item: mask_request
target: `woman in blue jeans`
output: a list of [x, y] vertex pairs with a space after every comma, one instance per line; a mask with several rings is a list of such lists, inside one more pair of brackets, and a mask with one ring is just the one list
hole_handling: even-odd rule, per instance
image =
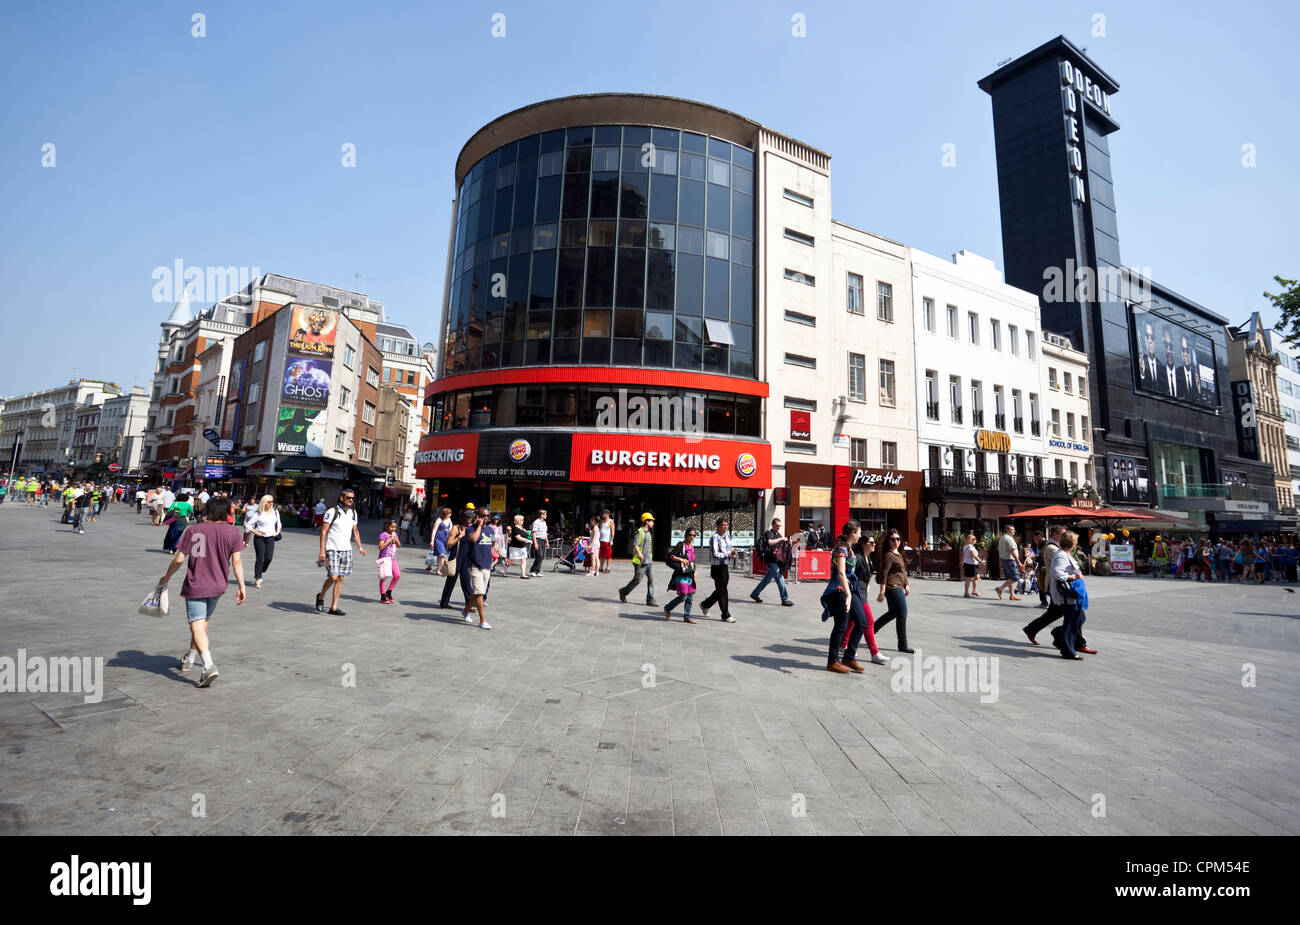
[[1061, 535], [1060, 545], [1050, 569], [1051, 600], [1061, 608], [1064, 621], [1059, 631], [1053, 630], [1053, 637], [1063, 658], [1080, 661], [1082, 657], [1075, 650], [1082, 647], [1079, 638], [1084, 619], [1083, 612], [1071, 590], [1067, 590], [1074, 580], [1082, 576], [1074, 555], [1074, 550], [1077, 543], [1077, 533], [1067, 530]]
[[865, 670], [856, 662], [856, 649], [864, 628], [856, 623], [850, 628], [853, 598], [859, 591], [852, 548], [860, 540], [861, 530], [857, 521], [849, 520], [844, 523], [841, 533], [833, 546], [831, 576], [822, 594], [822, 602], [828, 615], [834, 621], [829, 643], [827, 670], [835, 673], [849, 674]]
[[889, 610], [874, 623], [875, 634], [891, 621], [895, 621], [898, 641], [897, 650], [910, 655], [914, 650], [908, 646], [907, 627], [907, 597], [910, 593], [905, 560], [901, 551], [901, 535], [891, 530], [886, 537], [879, 570], [877, 574], [880, 590], [877, 603], [888, 600]]

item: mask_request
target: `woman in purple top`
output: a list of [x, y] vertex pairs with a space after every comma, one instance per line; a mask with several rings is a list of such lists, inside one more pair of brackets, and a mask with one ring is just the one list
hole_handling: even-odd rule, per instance
[[175, 572], [188, 563], [181, 594], [185, 601], [191, 637], [189, 651], [180, 659], [179, 670], [187, 671], [200, 659], [203, 669], [195, 686], [206, 687], [219, 675], [211, 655], [207, 626], [220, 598], [228, 588], [229, 570], [233, 569], [238, 586], [236, 604], [242, 604], [247, 596], [240, 553], [245, 546], [240, 528], [226, 522], [231, 508], [229, 497], [219, 496], [210, 499], [205, 508], [205, 522], [192, 525], [185, 530], [177, 544], [177, 550], [165, 574], [159, 582], [159, 588], [166, 586]]

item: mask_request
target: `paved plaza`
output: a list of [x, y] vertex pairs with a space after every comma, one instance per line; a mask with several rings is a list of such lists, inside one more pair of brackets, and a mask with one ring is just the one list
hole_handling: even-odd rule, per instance
[[[824, 671], [829, 625], [819, 621], [819, 584], [793, 587], [794, 608], [781, 608], [773, 587], [760, 607], [746, 600], [752, 580], [732, 577], [734, 624], [665, 622], [638, 591], [620, 606], [616, 590], [631, 574], [626, 560], [597, 579], [548, 571], [541, 581], [495, 578], [489, 596], [490, 633], [460, 622], [459, 609], [437, 609], [442, 580], [424, 573], [422, 549], [404, 549], [395, 606], [379, 605], [373, 560], [378, 522], [362, 522], [368, 552], [344, 587], [343, 616], [317, 615], [312, 601], [322, 579], [313, 534], [288, 529], [262, 590], [252, 589], [252, 550], [244, 554], [249, 600], [237, 608], [232, 585], [210, 624], [219, 679], [207, 690], [174, 668], [188, 641], [177, 575], [169, 617], [146, 618], [136, 608], [167, 566], [161, 531], [125, 505], [116, 505], [78, 537], [49, 509], [28, 509], [0, 504], [0, 656], [103, 656], [103, 699], [91, 705], [76, 693], [0, 692], [0, 834], [1300, 834], [1300, 750], [1297, 746], [1300, 597], [1277, 585], [1250, 587], [1132, 578], [1093, 578], [1086, 636], [1100, 654], [1075, 663], [1028, 644], [1019, 628], [1041, 612], [1033, 603], [999, 603], [988, 583], [980, 600], [962, 600], [960, 583], [913, 580], [910, 637], [919, 657], [974, 657], [997, 675], [996, 700], [974, 691], [895, 691], [894, 667], [868, 665], [865, 675], [839, 676]], [[893, 658], [893, 628], [881, 633], [882, 652]], [[659, 602], [668, 570], [655, 564]]]

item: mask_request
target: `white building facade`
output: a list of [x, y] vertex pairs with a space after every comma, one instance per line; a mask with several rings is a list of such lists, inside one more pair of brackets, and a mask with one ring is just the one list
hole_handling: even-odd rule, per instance
[[1094, 490], [1100, 495], [1101, 489], [1093, 484], [1091, 415], [1088, 388], [1089, 362], [1086, 354], [1074, 348], [1069, 339], [1050, 332], [1041, 332], [1040, 390], [1046, 407], [1045, 419], [1049, 474], [1058, 479], [1065, 479], [1073, 493]]

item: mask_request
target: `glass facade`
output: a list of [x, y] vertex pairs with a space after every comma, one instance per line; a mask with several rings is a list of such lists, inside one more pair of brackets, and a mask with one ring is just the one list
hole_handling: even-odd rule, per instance
[[[599, 365], [672, 368], [754, 379], [755, 323], [754, 241], [756, 216], [753, 150], [716, 138], [677, 130], [630, 125], [601, 125], [548, 131], [512, 142], [485, 156], [467, 172], [459, 192], [449, 309], [443, 343], [441, 376], [494, 368], [542, 365]], [[706, 319], [729, 323], [733, 346], [710, 341]]]

